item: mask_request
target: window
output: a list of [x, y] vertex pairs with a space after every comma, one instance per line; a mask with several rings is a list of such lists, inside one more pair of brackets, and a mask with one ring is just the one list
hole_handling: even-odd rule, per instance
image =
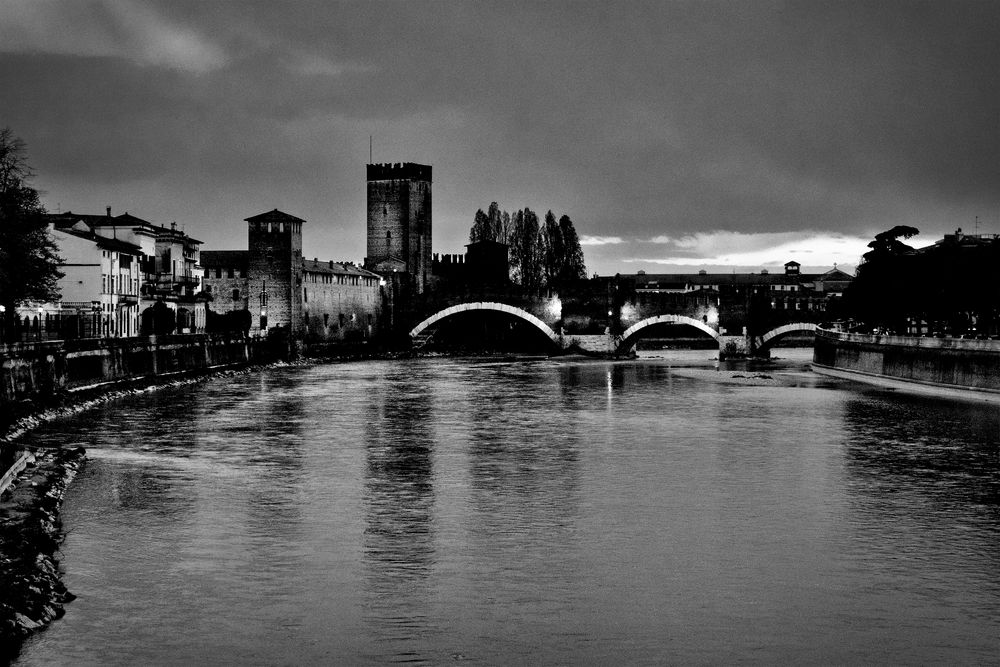
[[216, 267], [215, 272], [215, 276], [218, 280], [222, 278], [222, 268], [220, 267]]
[[328, 326], [329, 324], [329, 315], [328, 313], [324, 313], [324, 326]]
[[307, 288], [303, 288], [303, 298], [304, 302], [308, 302], [308, 290]]
[[241, 295], [240, 294], [240, 290], [238, 289], [233, 289], [232, 292], [232, 299], [235, 303], [235, 301], [239, 301]]
[[229, 267], [227, 273], [227, 277], [231, 279], [235, 277], [235, 271], [233, 267]]

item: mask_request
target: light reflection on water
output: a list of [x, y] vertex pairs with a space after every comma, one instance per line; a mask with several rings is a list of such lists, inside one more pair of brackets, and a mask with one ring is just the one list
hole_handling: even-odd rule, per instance
[[779, 386], [742, 386], [674, 375], [670, 366], [707, 363], [683, 356], [627, 362], [431, 360], [357, 363], [277, 370], [124, 400], [34, 434], [39, 442], [73, 442], [87, 447], [92, 459], [70, 489], [64, 509], [66, 581], [79, 598], [67, 607], [67, 616], [26, 645], [22, 664], [261, 664], [426, 662], [547, 663], [992, 662], [1000, 652], [1000, 417], [989, 407], [900, 396], [822, 380], [803, 370], [804, 359], [791, 353], [778, 365]]

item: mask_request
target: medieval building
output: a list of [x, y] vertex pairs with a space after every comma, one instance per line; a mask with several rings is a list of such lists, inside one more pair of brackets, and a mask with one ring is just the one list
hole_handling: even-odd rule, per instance
[[382, 275], [393, 282], [393, 289], [420, 294], [428, 289], [432, 267], [431, 251], [432, 237], [432, 167], [413, 163], [367, 164], [367, 255], [364, 268]]
[[215, 318], [228, 315], [232, 327], [232, 317], [243, 318], [239, 327], [260, 333], [276, 327], [287, 327], [292, 336], [310, 341], [364, 340], [376, 334], [381, 308], [381, 280], [378, 275], [350, 263], [322, 262], [317, 259], [305, 260], [302, 255], [302, 226], [306, 221], [275, 209], [246, 219], [248, 226], [248, 250], [203, 251], [200, 256], [204, 272], [204, 289], [211, 297], [210, 307]]

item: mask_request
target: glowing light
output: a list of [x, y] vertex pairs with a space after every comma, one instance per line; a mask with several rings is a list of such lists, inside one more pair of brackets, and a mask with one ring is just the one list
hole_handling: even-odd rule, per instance
[[626, 303], [621, 306], [620, 318], [622, 322], [628, 322], [633, 321], [638, 318], [636, 318], [636, 307], [630, 303]]
[[711, 325], [716, 325], [719, 321], [719, 317], [718, 312], [716, 308], [712, 307], [713, 308], [709, 308], [706, 314], [706, 322]]
[[562, 308], [561, 301], [558, 297], [553, 297], [545, 304], [545, 309], [548, 316], [552, 321], [556, 321], [560, 320], [562, 316], [561, 312]]

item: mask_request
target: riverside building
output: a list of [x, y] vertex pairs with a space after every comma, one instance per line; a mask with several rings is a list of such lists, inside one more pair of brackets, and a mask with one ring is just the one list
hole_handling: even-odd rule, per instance
[[302, 228], [305, 220], [275, 209], [245, 219], [248, 225], [248, 250], [205, 251], [200, 256], [205, 271], [204, 287], [211, 300], [212, 317], [224, 317], [229, 320], [223, 327], [246, 329], [256, 333], [263, 333], [276, 327], [286, 327], [294, 338], [320, 342], [360, 341], [377, 335], [380, 314], [382, 281], [378, 275], [352, 263], [303, 259]]

